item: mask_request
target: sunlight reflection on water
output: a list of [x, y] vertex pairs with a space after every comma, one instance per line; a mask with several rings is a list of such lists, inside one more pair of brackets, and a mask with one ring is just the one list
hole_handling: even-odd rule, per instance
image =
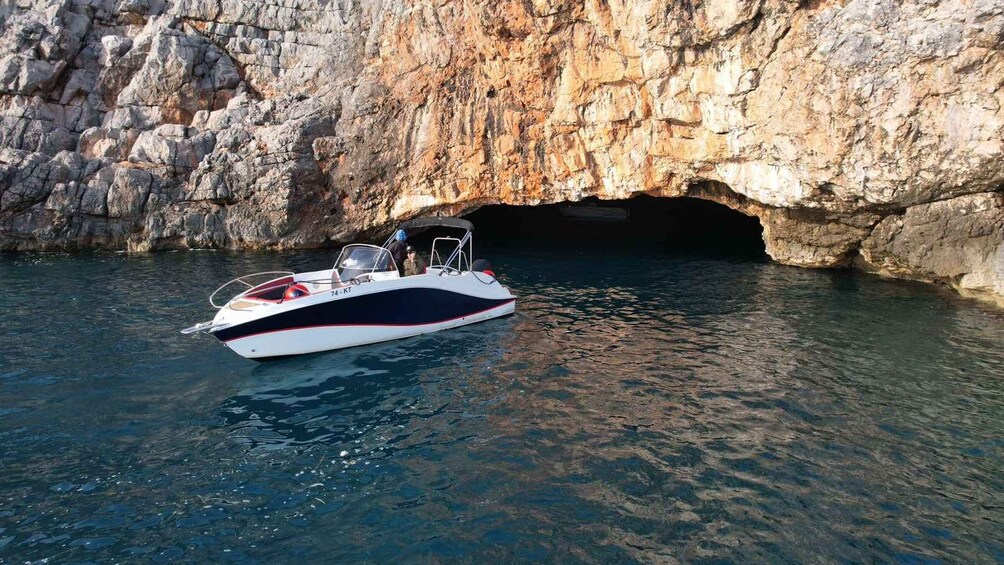
[[[570, 255], [510, 252], [493, 255], [494, 266], [520, 298], [516, 316], [439, 334], [255, 366], [212, 342], [178, 336], [177, 330], [209, 316], [203, 295], [236, 273], [324, 265], [324, 254], [24, 255], [0, 258], [0, 272], [10, 291], [0, 298], [0, 322], [10, 345], [0, 351], [1, 559], [192, 561], [361, 560], [583, 561], [994, 561], [1004, 556], [1001, 531], [1004, 459], [1003, 318], [1000, 313], [921, 285], [890, 282], [842, 273], [797, 270], [766, 263], [650, 253]], [[55, 301], [28, 300], [43, 283]]]

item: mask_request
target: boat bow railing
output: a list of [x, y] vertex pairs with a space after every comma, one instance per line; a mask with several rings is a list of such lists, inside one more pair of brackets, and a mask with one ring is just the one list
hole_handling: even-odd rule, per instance
[[[227, 303], [253, 290], [265, 291], [284, 286], [288, 286], [289, 282], [277, 283], [272, 286], [264, 286], [270, 281], [265, 281], [255, 284], [251, 281], [261, 277], [270, 276], [271, 280], [276, 278], [275, 275], [294, 276], [294, 272], [284, 271], [266, 271], [240, 276], [222, 285], [213, 292], [209, 298], [210, 303], [214, 308], [219, 309], [225, 307]], [[244, 285], [246, 289], [228, 299], [222, 304], [217, 304], [215, 300], [218, 294], [226, 288], [238, 283]]]

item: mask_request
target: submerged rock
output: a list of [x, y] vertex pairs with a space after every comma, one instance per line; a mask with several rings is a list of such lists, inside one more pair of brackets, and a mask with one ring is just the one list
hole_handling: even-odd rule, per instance
[[399, 219], [432, 211], [457, 214], [490, 203], [535, 204], [592, 198], [619, 199], [643, 194], [708, 198], [760, 218], [769, 255], [784, 263], [814, 267], [853, 266], [891, 276], [934, 281], [995, 300], [1004, 295], [1002, 248], [1004, 128], [1004, 6], [992, 0], [927, 2], [795, 0], [582, 3], [550, 0], [455, 3], [297, 0], [279, 3], [136, 0], [105, 2], [48, 0], [0, 8], [0, 249], [26, 249], [104, 246], [139, 250], [203, 246], [240, 248], [317, 246], [383, 230]]

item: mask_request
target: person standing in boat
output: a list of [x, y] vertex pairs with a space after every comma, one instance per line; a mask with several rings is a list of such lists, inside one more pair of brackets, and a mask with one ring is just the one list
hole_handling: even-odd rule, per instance
[[425, 270], [427, 266], [423, 259], [419, 256], [414, 248], [410, 244], [407, 248], [407, 257], [404, 263], [404, 276], [410, 276], [424, 274]]
[[397, 267], [400, 276], [404, 276], [404, 265], [406, 258], [406, 247], [407, 233], [403, 230], [399, 230], [395, 233], [394, 240], [386, 247], [392, 256]]

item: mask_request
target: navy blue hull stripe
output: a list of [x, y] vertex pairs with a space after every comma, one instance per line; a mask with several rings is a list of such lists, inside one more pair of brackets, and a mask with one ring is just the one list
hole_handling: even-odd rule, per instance
[[258, 334], [319, 326], [413, 326], [439, 323], [486, 311], [511, 302], [513, 298], [499, 299], [487, 299], [436, 289], [412, 288], [348, 297], [293, 310], [219, 330], [212, 334], [222, 341], [229, 341]]

